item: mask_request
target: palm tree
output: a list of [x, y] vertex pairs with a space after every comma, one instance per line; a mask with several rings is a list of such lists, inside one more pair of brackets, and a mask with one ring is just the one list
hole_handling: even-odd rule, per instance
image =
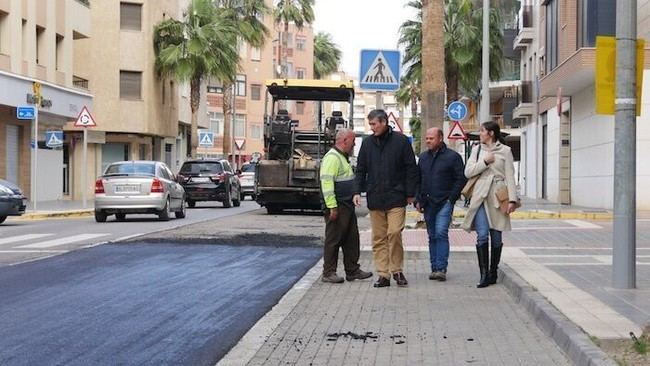
[[168, 19], [157, 24], [154, 28], [154, 48], [156, 55], [156, 68], [160, 76], [164, 78], [169, 77], [182, 81], [189, 81], [191, 93], [190, 97], [191, 115], [191, 156], [196, 158], [196, 151], [198, 144], [198, 120], [197, 112], [199, 108], [202, 80], [206, 77], [213, 77], [223, 80], [232, 80], [237, 68], [238, 52], [236, 43], [237, 27], [232, 21], [224, 17], [214, 6], [211, 0], [192, 0], [185, 12], [182, 20]]
[[[215, 0], [214, 3], [223, 16], [237, 25], [237, 39], [234, 41], [238, 44], [240, 39], [253, 47], [259, 48], [263, 47], [270, 32], [261, 19], [265, 15], [270, 13], [270, 8], [266, 5], [264, 0]], [[234, 72], [231, 79], [222, 80], [223, 89], [222, 107], [224, 119], [224, 131], [223, 150], [224, 154], [230, 153], [234, 160], [234, 148], [232, 143], [234, 131], [231, 131], [231, 125], [229, 122], [232, 117], [234, 98], [232, 98], [234, 85], [232, 81], [237, 77]], [[238, 53], [237, 60], [237, 66], [241, 61]]]
[[411, 7], [417, 10], [416, 19], [404, 21], [399, 29], [400, 36], [398, 40], [398, 45], [404, 46], [405, 50], [402, 64], [405, 68], [405, 80], [416, 81], [419, 85], [421, 81], [422, 71], [422, 0], [411, 0], [406, 6]]
[[314, 75], [316, 79], [320, 79], [338, 70], [341, 57], [341, 51], [338, 47], [332, 40], [330, 34], [324, 32], [320, 32], [315, 35], [314, 40]]
[[302, 29], [305, 24], [311, 24], [315, 18], [313, 8], [314, 0], [277, 0], [273, 14], [275, 25], [281, 27], [279, 34], [280, 41], [278, 48], [278, 61], [281, 66], [280, 78], [287, 78], [287, 69], [286, 52], [283, 54], [282, 50], [287, 48], [287, 35], [289, 28], [289, 23], [293, 22], [298, 29]]
[[[421, 118], [423, 126], [422, 131], [432, 127], [438, 127], [442, 129], [443, 125], [444, 97], [444, 75], [443, 18], [443, 0], [420, 0], [422, 13], [421, 42], [421, 89], [422, 111]], [[421, 146], [424, 146], [424, 134], [421, 134]]]

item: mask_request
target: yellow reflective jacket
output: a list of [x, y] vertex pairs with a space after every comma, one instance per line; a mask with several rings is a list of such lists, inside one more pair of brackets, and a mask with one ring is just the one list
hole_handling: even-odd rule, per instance
[[354, 180], [355, 176], [351, 166], [346, 156], [336, 148], [331, 148], [325, 155], [321, 162], [320, 173], [321, 191], [326, 208], [337, 208], [339, 204], [352, 202], [354, 186]]

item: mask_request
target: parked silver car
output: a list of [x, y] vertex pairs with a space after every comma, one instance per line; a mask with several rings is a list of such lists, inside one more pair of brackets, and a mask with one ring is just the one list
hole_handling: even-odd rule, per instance
[[240, 172], [238, 170], [241, 189], [241, 200], [243, 201], [246, 195], [251, 196], [252, 200], [256, 200], [254, 183], [255, 179], [255, 169], [256, 165], [251, 163], [243, 164]]
[[185, 192], [182, 186], [177, 183], [174, 175], [165, 163], [153, 161], [124, 161], [112, 163], [108, 166], [103, 174], [95, 183], [95, 218], [97, 222], [105, 222], [108, 215], [115, 214], [117, 221], [125, 220], [126, 214], [157, 214], [160, 220], [168, 221], [173, 211], [177, 218], [185, 218]]

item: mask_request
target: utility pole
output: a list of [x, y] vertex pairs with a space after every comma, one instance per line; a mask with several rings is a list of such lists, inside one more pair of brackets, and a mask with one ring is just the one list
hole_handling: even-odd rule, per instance
[[381, 91], [376, 91], [375, 94], [376, 100], [376, 104], [375, 109], [384, 109], [383, 96], [383, 92]]
[[613, 287], [623, 289], [636, 288], [636, 154], [636, 67], [641, 65], [636, 65], [637, 11], [637, 0], [632, 0], [616, 2], [616, 86], [615, 103], [616, 109], [615, 118], [614, 201], [613, 258]]
[[490, 121], [490, 105], [489, 82], [489, 24], [490, 4], [489, 0], [483, 0], [483, 23], [482, 46], [482, 72], [481, 95], [480, 112], [479, 110], [480, 123]]

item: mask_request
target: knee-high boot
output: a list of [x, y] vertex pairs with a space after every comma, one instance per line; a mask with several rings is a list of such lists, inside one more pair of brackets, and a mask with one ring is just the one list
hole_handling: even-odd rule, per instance
[[477, 284], [477, 288], [483, 288], [489, 286], [488, 279], [489, 270], [488, 266], [489, 260], [488, 244], [487, 243], [476, 247], [479, 267], [480, 271], [480, 282]]
[[499, 247], [492, 246], [491, 251], [492, 251], [491, 256], [490, 266], [488, 278], [488, 284], [496, 284], [497, 280], [497, 271], [500, 260], [503, 245], [497, 246]]

